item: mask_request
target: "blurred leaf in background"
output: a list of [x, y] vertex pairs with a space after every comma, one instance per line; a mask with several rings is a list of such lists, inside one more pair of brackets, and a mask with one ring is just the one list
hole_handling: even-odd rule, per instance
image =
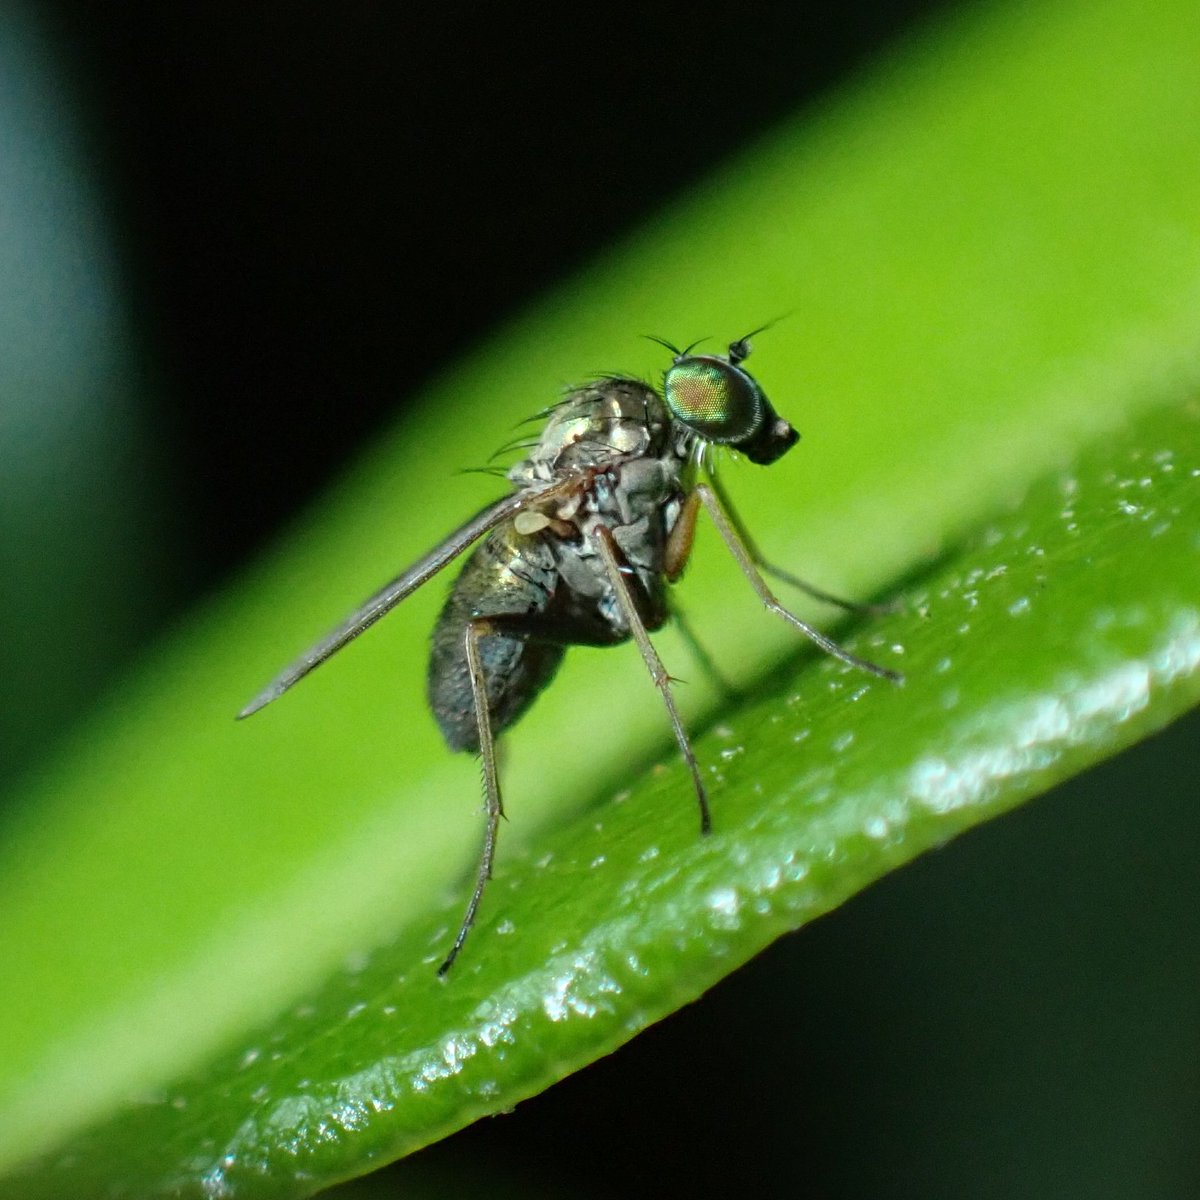
[[159, 620], [169, 592], [164, 554], [164, 479], [153, 436], [155, 422], [146, 395], [147, 369], [132, 328], [125, 276], [114, 242], [102, 177], [72, 83], [59, 56], [25, 6], [0, 6], [0, 410], [0, 788], [7, 784], [61, 733], [69, 720], [98, 698], [116, 666]]

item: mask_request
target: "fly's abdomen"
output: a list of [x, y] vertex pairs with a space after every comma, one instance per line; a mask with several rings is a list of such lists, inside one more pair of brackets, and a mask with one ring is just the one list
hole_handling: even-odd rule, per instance
[[479, 736], [465, 642], [467, 627], [474, 618], [494, 618], [503, 631], [480, 637], [479, 646], [493, 735], [515, 722], [554, 676], [566, 651], [563, 645], [531, 636], [551, 601], [558, 580], [552, 557], [535, 539], [518, 536], [510, 526], [504, 526], [482, 543], [472, 554], [453, 587], [434, 630], [427, 684], [429, 704], [450, 749], [479, 751]]

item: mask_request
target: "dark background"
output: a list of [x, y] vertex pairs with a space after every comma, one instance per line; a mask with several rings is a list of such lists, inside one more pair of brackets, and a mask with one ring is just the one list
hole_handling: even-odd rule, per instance
[[[760, 10], [656, 6], [587, 9], [277, 3], [76, 3], [34, 9], [79, 98], [132, 301], [165, 503], [160, 522], [166, 579], [137, 629], [110, 639], [108, 657], [37, 726], [49, 742], [173, 616], [245, 562], [455, 355], [768, 128], [810, 103], [932, 14], [929, 2], [783, 4]], [[536, 1100], [434, 1147], [353, 1193], [385, 1196], [419, 1185], [446, 1195], [653, 1196], [684, 1188], [694, 1195], [1183, 1197], [1197, 1195], [1197, 988], [1194, 782], [1200, 729], [1194, 719], [1144, 747], [885, 881], [819, 924], [781, 943], [695, 1006]], [[1154, 863], [1149, 889], [1138, 867]]]
[[446, 362], [755, 137], [815, 98], [930, 10], [928, 0], [764, 6], [763, 11], [659, 5], [585, 7], [278, 3], [57, 4], [48, 10], [48, 23], [80, 76], [139, 308], [138, 322], [164, 383], [161, 396], [193, 587], [232, 569], [317, 490]]

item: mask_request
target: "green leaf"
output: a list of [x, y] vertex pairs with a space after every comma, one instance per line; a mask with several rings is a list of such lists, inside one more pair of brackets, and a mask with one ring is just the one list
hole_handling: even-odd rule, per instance
[[[15, 971], [0, 995], [0, 1156], [11, 1166], [4, 1196], [305, 1195], [513, 1104], [694, 997], [757, 950], [902, 863], [1167, 722], [1200, 696], [1200, 423], [1195, 402], [1200, 323], [1200, 160], [1179, 152], [1200, 125], [1192, 6], [1053, 2], [981, 11], [922, 40], [822, 111], [781, 131], [434, 388], [422, 416], [387, 442], [244, 588], [195, 618], [31, 780], [0, 848], [0, 953]], [[776, 467], [727, 472], [745, 519], [770, 555], [833, 590], [869, 594], [908, 574], [907, 611], [859, 626], [848, 646], [908, 673], [901, 690], [820, 659], [760, 610], [714, 536], [703, 537], [680, 594], [707, 647], [750, 696], [730, 704], [695, 684], [679, 689], [696, 730], [706, 705], [717, 719], [695, 744], [712, 784], [715, 832], [700, 839], [693, 799], [635, 651], [582, 651], [510, 738], [501, 862], [477, 929], [447, 981], [433, 975], [460, 914], [479, 835], [475, 767], [444, 752], [422, 704], [421, 672], [437, 584], [252, 723], [235, 726], [231, 714], [286, 657], [489, 496], [485, 486], [446, 475], [483, 459], [513, 421], [551, 400], [555, 385], [601, 362], [650, 373], [663, 364], [633, 333], [735, 335], [789, 309], [798, 315], [759, 339], [754, 371], [806, 440]], [[659, 643], [676, 674], [696, 674], [675, 638]]]

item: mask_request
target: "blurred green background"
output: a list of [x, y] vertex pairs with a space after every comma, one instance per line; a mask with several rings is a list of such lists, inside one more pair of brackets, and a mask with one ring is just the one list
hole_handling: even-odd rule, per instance
[[[0, 521], [0, 787], [17, 781], [173, 620], [250, 558], [445, 362], [747, 142], [943, 14], [930, 4], [810, 5], [771, 15], [671, 9], [608, 9], [591, 27], [460, 7], [424, 17], [374, 7], [6, 4], [0, 14]], [[1200, 727], [1195, 716], [1122, 757], [885, 881], [822, 922], [779, 944], [695, 1006], [508, 1116], [480, 1124], [344, 1194], [561, 1195], [649, 1195], [682, 1185], [701, 1195], [751, 1188], [768, 1195], [1185, 1197], [1197, 1195], [1197, 983], [1196, 786]]]

